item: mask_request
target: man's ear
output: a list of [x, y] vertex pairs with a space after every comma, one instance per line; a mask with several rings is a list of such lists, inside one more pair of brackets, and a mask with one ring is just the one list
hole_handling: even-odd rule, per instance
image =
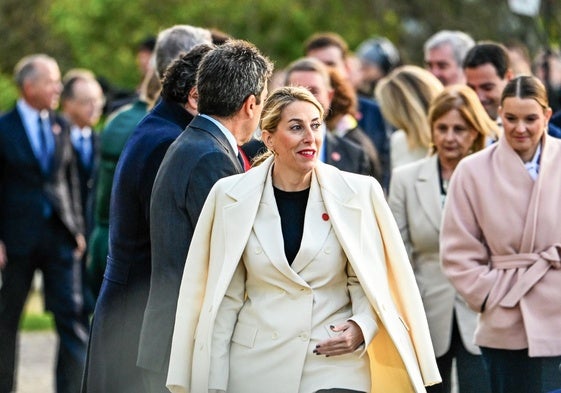
[[505, 78], [507, 81], [507, 82], [514, 78], [515, 76], [515, 75], [512, 69], [508, 68], [505, 74]]
[[330, 105], [331, 105], [331, 103], [335, 94], [335, 90], [333, 88], [329, 88], [328, 95], [328, 97]]
[[251, 95], [247, 97], [243, 104], [242, 108], [245, 112], [246, 114], [249, 118], [253, 118], [255, 115], [254, 111], [257, 104], [256, 96], [252, 94]]
[[188, 94], [187, 101], [186, 105], [187, 109], [191, 109], [196, 112], [198, 112], [198, 91], [196, 87], [192, 87]]

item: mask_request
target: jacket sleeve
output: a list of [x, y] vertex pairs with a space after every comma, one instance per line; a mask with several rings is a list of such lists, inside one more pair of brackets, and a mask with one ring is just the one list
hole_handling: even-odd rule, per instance
[[442, 382], [437, 366], [424, 308], [411, 265], [396, 223], [389, 207], [385, 200], [381, 189], [373, 186], [371, 190], [371, 199], [384, 244], [388, 283], [393, 300], [398, 309], [400, 316], [410, 337], [424, 384], [427, 386]]
[[370, 303], [363, 290], [355, 273], [350, 264], [347, 264], [347, 287], [350, 295], [353, 315], [348, 319], [355, 322], [361, 329], [364, 339], [364, 348], [361, 353], [362, 357], [379, 329], [376, 321], [376, 317]]
[[229, 286], [218, 310], [214, 326], [211, 349], [211, 357], [209, 381], [209, 389], [221, 390], [225, 391], [227, 390], [229, 374], [229, 351], [231, 340], [239, 311], [243, 305], [245, 292], [245, 281], [246, 275], [244, 263], [240, 262], [237, 267]]
[[205, 292], [209, 270], [208, 266], [210, 254], [210, 241], [213, 224], [216, 200], [216, 191], [213, 187], [203, 208], [191, 242], [198, 247], [191, 247], [187, 257], [179, 293], [171, 350], [166, 386], [173, 393], [188, 393], [190, 388], [192, 376], [192, 364], [194, 348], [194, 339]]
[[396, 222], [409, 257], [413, 264], [412, 253], [412, 246], [409, 231], [407, 212], [407, 192], [405, 180], [401, 174], [403, 172], [394, 170], [390, 182], [388, 203]]

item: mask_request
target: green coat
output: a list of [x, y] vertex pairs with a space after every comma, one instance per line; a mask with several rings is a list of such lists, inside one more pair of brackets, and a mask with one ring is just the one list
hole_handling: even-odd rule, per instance
[[88, 282], [96, 298], [99, 292], [105, 268], [108, 248], [109, 207], [114, 173], [121, 153], [126, 143], [140, 120], [147, 114], [147, 103], [140, 100], [136, 101], [120, 110], [108, 122], [101, 134], [100, 159], [98, 171], [97, 186], [95, 200], [94, 227], [89, 240], [88, 262], [87, 266]]

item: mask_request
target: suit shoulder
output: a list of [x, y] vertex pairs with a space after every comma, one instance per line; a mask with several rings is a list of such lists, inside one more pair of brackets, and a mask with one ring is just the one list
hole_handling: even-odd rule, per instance
[[0, 115], [0, 126], [5, 127], [3, 126], [9, 125], [14, 122], [20, 117], [16, 107], [15, 107], [10, 110]]
[[426, 164], [426, 163], [432, 158], [429, 157], [401, 165], [397, 167], [392, 170], [392, 177], [396, 176], [401, 177], [406, 177], [412, 174], [418, 173], [422, 166]]
[[496, 153], [498, 146], [498, 142], [479, 151], [469, 155], [463, 158], [459, 163], [457, 169], [461, 168], [461, 170], [465, 172], [472, 171], [478, 171], [481, 166], [487, 167], [489, 164], [489, 162]]
[[[348, 184], [352, 185], [356, 185], [362, 187], [370, 187], [381, 188], [380, 184], [374, 177], [367, 175], [338, 170], [336, 167], [332, 167]], [[334, 174], [334, 172], [331, 173]]]

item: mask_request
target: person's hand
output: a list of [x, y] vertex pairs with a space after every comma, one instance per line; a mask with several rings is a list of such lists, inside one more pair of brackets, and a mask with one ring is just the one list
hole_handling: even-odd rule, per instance
[[86, 249], [86, 242], [85, 237], [81, 234], [77, 234], [79, 235], [76, 235], [75, 239], [77, 246], [74, 250], [74, 256], [75, 260], [80, 260], [84, 254], [84, 253]]
[[364, 336], [359, 326], [353, 321], [348, 321], [339, 325], [330, 327], [333, 332], [338, 333], [337, 335], [326, 340], [319, 342], [313, 352], [317, 355], [333, 356], [342, 355], [354, 352], [364, 341]]
[[3, 242], [1, 240], [0, 242], [0, 270], [4, 269], [7, 264], [7, 254], [5, 246]]

